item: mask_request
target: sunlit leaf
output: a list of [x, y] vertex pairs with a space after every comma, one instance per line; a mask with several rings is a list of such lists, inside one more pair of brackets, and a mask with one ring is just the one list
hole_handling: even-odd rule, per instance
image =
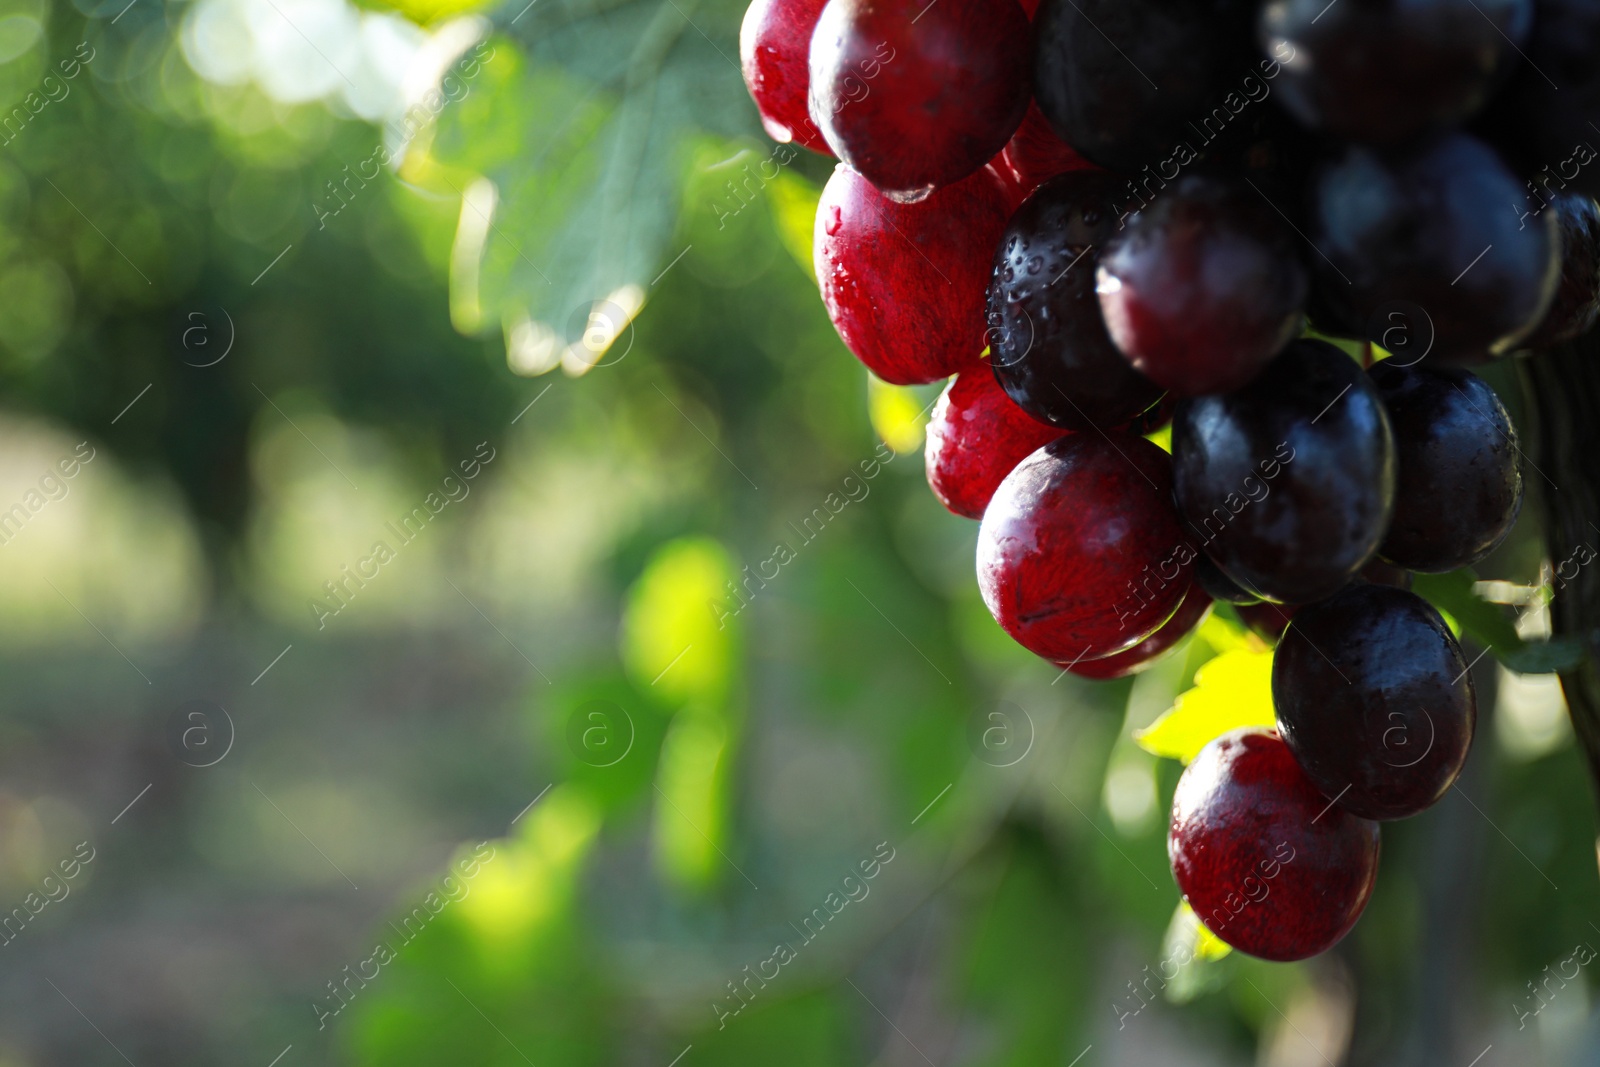
[[803, 178], [783, 172], [779, 177], [767, 185], [766, 190], [772, 209], [778, 235], [783, 246], [808, 275], [814, 278], [813, 240], [814, 222], [821, 192], [820, 188]]
[[880, 439], [898, 454], [914, 452], [922, 443], [930, 405], [914, 388], [888, 384], [869, 374], [868, 379], [868, 404], [870, 420]]
[[[494, 185], [493, 212], [482, 212], [483, 195], [461, 215], [462, 232], [473, 240], [460, 243], [452, 287], [469, 286], [481, 311], [481, 329], [516, 329], [537, 345], [577, 352], [577, 358], [557, 360], [572, 371], [604, 363], [605, 350], [576, 350], [600, 306], [602, 317], [620, 322], [626, 316], [607, 307], [621, 291], [649, 299], [664, 270], [692, 249], [672, 245], [694, 141], [705, 132], [729, 138], [761, 136], [739, 69], [737, 33], [742, 5], [732, 0], [541, 0], [533, 5], [506, 4], [499, 12], [497, 52], [466, 97], [443, 112], [430, 151], [446, 164], [480, 174]], [[555, 363], [527, 357], [518, 365], [540, 369]]]
[[708, 539], [685, 539], [667, 543], [655, 553], [631, 589], [624, 615], [622, 649], [624, 662], [636, 685], [670, 701], [697, 697], [716, 703], [729, 691], [734, 669], [737, 617], [742, 609], [733, 563], [719, 543]]
[[661, 749], [654, 823], [655, 858], [667, 880], [688, 889], [701, 889], [727, 874], [737, 876], [731, 866], [723, 867], [726, 848], [726, 790], [728, 729], [723, 718], [698, 707], [689, 707], [677, 716]]
[[1447, 574], [1416, 574], [1412, 589], [1428, 600], [1474, 640], [1489, 647], [1506, 667], [1519, 673], [1551, 673], [1574, 668], [1583, 659], [1581, 644], [1562, 638], [1530, 642], [1521, 637], [1503, 608], [1482, 598], [1473, 590], [1476, 577], [1470, 569], [1464, 568]]
[[468, 893], [457, 906], [460, 918], [475, 932], [485, 949], [487, 958], [515, 952], [527, 939], [564, 912], [574, 888], [578, 868], [600, 829], [600, 816], [594, 805], [576, 789], [565, 785], [553, 787], [521, 820], [512, 837], [489, 842], [483, 851], [473, 853], [480, 862], [475, 873], [467, 882]]
[[1134, 732], [1134, 739], [1148, 752], [1189, 763], [1209, 741], [1228, 731], [1245, 726], [1273, 727], [1275, 719], [1271, 694], [1272, 652], [1241, 649], [1222, 654], [1197, 671], [1195, 687], [1179, 695], [1173, 707], [1146, 729]]

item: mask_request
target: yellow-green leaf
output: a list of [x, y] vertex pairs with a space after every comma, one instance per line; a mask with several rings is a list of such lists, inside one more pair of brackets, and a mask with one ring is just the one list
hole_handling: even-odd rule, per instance
[[734, 593], [735, 568], [721, 544], [709, 539], [682, 539], [667, 543], [656, 552], [629, 593], [624, 619], [622, 649], [624, 662], [635, 682], [673, 701], [699, 697], [716, 706], [729, 690], [735, 667], [736, 618], [744, 602]]
[[899, 454], [905, 454], [915, 450], [921, 445], [930, 405], [911, 387], [890, 385], [869, 374], [868, 379], [869, 417], [881, 440]]
[[655, 807], [654, 857], [666, 879], [683, 889], [703, 890], [726, 871], [722, 866], [727, 829], [728, 733], [721, 717], [691, 705], [677, 717], [662, 746], [657, 784], [659, 804]]
[[766, 190], [779, 240], [783, 246], [808, 275], [815, 278], [813, 256], [813, 239], [814, 221], [820, 197], [820, 189], [804, 178], [782, 171], [779, 176], [767, 184]]
[[1239, 649], [1221, 654], [1197, 671], [1194, 688], [1180, 694], [1172, 707], [1145, 730], [1136, 731], [1133, 738], [1148, 752], [1188, 763], [1214, 738], [1233, 729], [1248, 726], [1270, 727], [1276, 723], [1271, 695], [1272, 652]]

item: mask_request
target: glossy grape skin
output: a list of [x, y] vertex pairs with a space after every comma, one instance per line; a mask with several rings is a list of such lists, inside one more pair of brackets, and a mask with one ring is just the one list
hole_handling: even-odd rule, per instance
[[1272, 688], [1280, 735], [1317, 788], [1345, 810], [1365, 818], [1386, 820], [1410, 817], [1437, 802], [1461, 773], [1472, 742], [1476, 719], [1475, 694], [1466, 659], [1440, 616], [1425, 600], [1409, 592], [1380, 585], [1356, 583], [1323, 602], [1302, 608], [1279, 644], [1273, 661]]
[[1382, 398], [1394, 434], [1397, 468], [1396, 503], [1389, 530], [1379, 550], [1381, 557], [1411, 570], [1434, 574], [1452, 571], [1483, 559], [1504, 540], [1516, 521], [1524, 495], [1516, 433], [1507, 412], [1494, 390], [1482, 379], [1463, 369], [1421, 365], [1406, 368], [1386, 359], [1368, 371]]
[[816, 26], [810, 48], [810, 114], [835, 154], [885, 193], [908, 203], [969, 176], [998, 153], [1021, 122], [1029, 99], [1029, 21], [1016, 0], [829, 0]]
[[1122, 425], [1157, 401], [1163, 391], [1133, 370], [1107, 335], [1094, 288], [1095, 251], [1114, 234], [1117, 220], [1111, 203], [1118, 179], [1104, 172], [1079, 171], [1062, 175], [1042, 185], [1009, 220], [997, 245], [987, 301], [990, 346], [995, 375], [1012, 399], [1036, 418], [1073, 431]]
[[992, 174], [985, 170], [916, 204], [900, 204], [886, 198], [859, 175], [841, 163], [823, 189], [816, 216], [813, 247], [815, 271], [829, 316], [847, 347], [880, 378], [894, 384], [920, 384], [938, 380], [976, 364], [984, 347], [984, 305], [988, 276], [986, 252], [998, 241], [1008, 211], [1007, 195]]
[[1171, 461], [1165, 452], [1142, 438], [1111, 431], [1065, 436], [1031, 454], [1004, 479], [984, 514], [978, 537], [977, 576], [984, 602], [1004, 630], [1030, 651], [1053, 661], [1079, 661], [1120, 652], [1144, 640], [1174, 614], [1189, 586], [1192, 556], [1171, 499]]
[[987, 367], [978, 365], [955, 376], [936, 403], [926, 429], [925, 461], [928, 484], [938, 499], [953, 513], [975, 519], [981, 518], [998, 485], [1028, 455], [1061, 435], [1063, 431], [1032, 419], [1008, 398]]
[[1532, 20], [1532, 0], [1361, 0], [1331, 4], [1326, 0], [1273, 0], [1263, 7], [1258, 30], [1259, 42], [1268, 52], [1286, 44], [1293, 51], [1278, 86], [1282, 103], [1304, 124], [1340, 139], [1392, 145], [1458, 123], [1479, 109], [1518, 58], [1517, 47], [1527, 36]]
[[1323, 279], [1322, 296], [1337, 307], [1339, 321], [1364, 328], [1366, 338], [1381, 346], [1392, 321], [1389, 310], [1419, 308], [1432, 335], [1427, 357], [1435, 363], [1473, 361], [1506, 353], [1541, 320], [1554, 294], [1560, 263], [1556, 220], [1549, 211], [1530, 221], [1519, 220], [1515, 205], [1523, 201], [1521, 184], [1486, 145], [1464, 134], [1449, 134], [1387, 157], [1357, 146], [1320, 173], [1314, 185], [1311, 239], [1321, 254], [1310, 260]]
[[808, 111], [810, 39], [826, 0], [752, 0], [740, 28], [740, 60], [746, 86], [757, 106], [764, 129], [777, 142], [795, 142], [821, 154], [832, 155]]
[[1379, 826], [1330, 804], [1300, 769], [1285, 744], [1272, 732], [1249, 728], [1224, 734], [1208, 744], [1182, 774], [1174, 794], [1167, 848], [1174, 878], [1197, 917], [1214, 935], [1241, 951], [1267, 960], [1288, 961], [1308, 958], [1333, 947], [1353, 926], [1368, 902], [1376, 877], [1380, 848]]
[[1081, 660], [1075, 663], [1061, 662], [1056, 665], [1077, 676], [1098, 680], [1121, 678], [1140, 672], [1152, 666], [1199, 626], [1212, 608], [1212, 599], [1197, 583], [1192, 585], [1175, 613], [1153, 633], [1132, 648], [1102, 658]]
[[1577, 191], [1600, 197], [1600, 163], [1593, 152], [1600, 144], [1593, 125], [1600, 121], [1600, 10], [1595, 0], [1536, 0], [1532, 34], [1522, 49], [1523, 58], [1509, 82], [1488, 109], [1477, 127], [1516, 163], [1517, 169], [1545, 189]]
[[1022, 122], [999, 156], [999, 160], [1021, 188], [1024, 196], [1029, 195], [1047, 180], [1069, 171], [1098, 169], [1057, 136], [1034, 101], [1030, 101]]
[[[1034, 91], [1039, 107], [1060, 137], [1091, 162], [1127, 174], [1137, 174], [1145, 165], [1158, 166], [1181, 143], [1203, 150], [1207, 142], [1189, 127], [1221, 105], [1232, 79], [1240, 79], [1256, 65], [1240, 46], [1248, 37], [1248, 27], [1237, 17], [1221, 17], [1211, 4], [1182, 4], [1145, 0], [1043, 0], [1035, 17]], [[1226, 108], [1227, 122], [1217, 124], [1225, 137], [1238, 125]]]
[[1545, 210], [1555, 214], [1559, 228], [1562, 253], [1560, 278], [1555, 298], [1539, 327], [1520, 343], [1523, 348], [1539, 350], [1576, 338], [1590, 331], [1600, 319], [1600, 206], [1588, 194], [1556, 193]]
[[1239, 606], [1256, 604], [1260, 601], [1259, 597], [1243, 589], [1223, 572], [1205, 553], [1201, 551], [1195, 562], [1195, 580], [1211, 599]]
[[1259, 194], [1245, 186], [1207, 175], [1190, 175], [1177, 182], [1146, 208], [1132, 215], [1100, 254], [1096, 278], [1100, 306], [1110, 337], [1138, 371], [1161, 387], [1185, 396], [1221, 392], [1241, 388], [1300, 331], [1308, 282], [1297, 248], [1298, 238]]
[[1177, 499], [1192, 539], [1243, 589], [1283, 603], [1307, 603], [1337, 592], [1372, 556], [1385, 533], [1393, 507], [1395, 467], [1392, 433], [1376, 387], [1350, 358], [1327, 342], [1305, 339], [1290, 344], [1251, 384], [1236, 392], [1182, 400], [1174, 417], [1172, 442]]

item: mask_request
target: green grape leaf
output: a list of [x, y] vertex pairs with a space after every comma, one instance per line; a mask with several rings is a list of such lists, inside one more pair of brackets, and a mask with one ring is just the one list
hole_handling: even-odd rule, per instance
[[513, 368], [535, 374], [560, 364], [577, 373], [596, 365], [683, 250], [672, 244], [695, 143], [708, 135], [739, 139], [760, 133], [756, 112], [744, 89], [737, 59], [741, 5], [727, 0], [515, 0], [497, 15], [496, 52], [465, 96], [442, 113], [429, 150], [440, 176], [463, 200], [452, 264], [452, 315], [459, 329], [472, 334], [502, 327]]
[[1207, 662], [1195, 675], [1195, 686], [1179, 695], [1172, 707], [1147, 728], [1134, 732], [1134, 740], [1147, 751], [1159, 756], [1177, 759], [1187, 764], [1214, 738], [1233, 729], [1249, 726], [1271, 727], [1276, 723], [1271, 694], [1272, 652], [1245, 648], [1226, 652]]
[[1465, 568], [1446, 574], [1416, 574], [1412, 589], [1457, 623], [1464, 634], [1490, 649], [1506, 667], [1519, 673], [1551, 673], [1572, 669], [1583, 659], [1583, 649], [1579, 643], [1563, 637], [1530, 642], [1520, 636], [1511, 620], [1500, 607], [1485, 600], [1474, 591], [1475, 575], [1470, 569]]

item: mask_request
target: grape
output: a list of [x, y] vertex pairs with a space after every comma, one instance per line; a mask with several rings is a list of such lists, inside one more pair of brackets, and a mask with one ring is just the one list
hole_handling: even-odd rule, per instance
[[1112, 431], [1066, 435], [1031, 454], [1002, 481], [982, 518], [977, 545], [977, 576], [984, 602], [1005, 631], [1033, 653], [1054, 661], [1077, 661], [1114, 654], [1141, 642], [1174, 614], [1189, 586], [1193, 556], [1171, 501], [1171, 461], [1165, 452], [1145, 439]]
[[1093, 163], [1131, 175], [1172, 158], [1179, 145], [1187, 146], [1189, 160], [1211, 141], [1240, 128], [1235, 116], [1255, 98], [1235, 95], [1239, 110], [1226, 106], [1230, 78], [1241, 82], [1255, 67], [1242, 46], [1249, 34], [1240, 16], [1224, 17], [1206, 3], [1173, 3], [1160, 0], [1043, 0], [1035, 17], [1035, 93], [1039, 107], [1061, 138]]
[[1163, 391], [1133, 370], [1108, 337], [1094, 291], [1094, 252], [1114, 234], [1116, 221], [1111, 202], [1117, 180], [1104, 172], [1074, 172], [1057, 177], [1039, 188], [1010, 219], [998, 244], [988, 296], [989, 339], [995, 375], [1012, 400], [1035, 417], [1065, 429], [1080, 430], [1121, 425], [1156, 402]]
[[1170, 651], [1199, 625], [1210, 611], [1213, 599], [1196, 583], [1189, 588], [1176, 612], [1153, 633], [1138, 644], [1124, 651], [1103, 657], [1075, 662], [1058, 662], [1057, 665], [1078, 676], [1098, 680], [1106, 680], [1125, 677], [1148, 668]]
[[1348, 812], [1370, 819], [1406, 819], [1437, 802], [1461, 773], [1473, 737], [1476, 715], [1474, 690], [1464, 655], [1436, 610], [1415, 594], [1381, 585], [1353, 584], [1332, 598], [1300, 610], [1279, 644], [1273, 661], [1272, 688], [1279, 732], [1305, 773], [1320, 791]]
[[809, 72], [808, 61], [811, 36], [826, 0], [752, 0], [743, 20], [740, 35], [741, 70], [766, 132], [778, 142], [794, 141], [819, 153], [832, 155], [808, 112]]
[[926, 430], [925, 458], [927, 479], [936, 497], [953, 513], [971, 518], [981, 518], [998, 485], [1009, 472], [1032, 452], [1062, 435], [1060, 430], [1032, 419], [1006, 396], [987, 367], [976, 366], [956, 376], [937, 401]]
[[1395, 463], [1391, 430], [1376, 388], [1350, 358], [1329, 343], [1307, 339], [1292, 343], [1251, 384], [1236, 392], [1181, 400], [1174, 418], [1172, 440], [1177, 501], [1193, 538], [1237, 585], [1270, 600], [1306, 604], [1336, 592], [1371, 558], [1386, 530], [1393, 506]]
[[1429, 359], [1448, 362], [1471, 361], [1506, 353], [1540, 321], [1553, 295], [1559, 269], [1559, 244], [1553, 212], [1527, 222], [1518, 218], [1524, 196], [1519, 182], [1484, 144], [1466, 135], [1452, 133], [1387, 157], [1357, 146], [1321, 173], [1315, 185], [1312, 239], [1321, 255], [1311, 260], [1322, 276], [1322, 296], [1336, 307], [1337, 320], [1363, 330], [1367, 338], [1392, 350], [1393, 315], [1418, 307], [1432, 334]]
[[1110, 336], [1136, 369], [1158, 385], [1185, 396], [1226, 391], [1242, 387], [1298, 333], [1308, 284], [1292, 232], [1257, 192], [1210, 176], [1191, 175], [1180, 180], [1151, 206], [1134, 214], [1101, 252], [1097, 274], [1099, 301]]
[[1024, 117], [1029, 91], [1029, 22], [1016, 0], [829, 0], [817, 24], [810, 47], [810, 114], [838, 157], [891, 197], [910, 202], [970, 175], [1000, 151]]
[[1590, 196], [1574, 193], [1556, 193], [1546, 209], [1555, 214], [1559, 228], [1562, 253], [1560, 278], [1555, 298], [1539, 327], [1521, 342], [1524, 347], [1539, 350], [1574, 339], [1590, 331], [1600, 318], [1600, 207]]
[[825, 186], [818, 206], [814, 234], [814, 267], [830, 318], [848, 348], [879, 377], [896, 385], [932, 382], [976, 364], [985, 345], [983, 308], [988, 277], [988, 252], [1000, 238], [1008, 207], [1005, 191], [986, 169], [915, 204], [900, 204], [886, 198], [858, 174], [841, 164]]
[[1600, 196], [1600, 165], [1596, 165], [1596, 123], [1600, 121], [1600, 15], [1600, 5], [1591, 0], [1537, 0], [1531, 37], [1522, 50], [1523, 59], [1512, 78], [1485, 115], [1479, 128], [1517, 163], [1518, 170], [1545, 191], [1570, 190]]
[[1241, 951], [1270, 961], [1292, 961], [1316, 955], [1338, 942], [1356, 922], [1369, 899], [1375, 881], [1380, 848], [1379, 825], [1331, 805], [1300, 769], [1282, 740], [1270, 732], [1247, 728], [1222, 735], [1207, 745], [1181, 775], [1174, 794], [1167, 848], [1175, 880], [1200, 922], [1216, 936]]
[[1025, 197], [1051, 178], [1068, 171], [1097, 169], [1058, 137], [1052, 129], [1035, 102], [1031, 100], [1021, 124], [1001, 153], [999, 161], [1021, 188]]
[[1269, 51], [1285, 49], [1294, 57], [1284, 62], [1281, 101], [1301, 122], [1337, 138], [1395, 145], [1431, 130], [1457, 124], [1480, 108], [1517, 58], [1517, 47], [1527, 37], [1532, 20], [1533, 0], [1359, 0], [1355, 3], [1320, 0], [1271, 0], [1261, 11], [1259, 42]]
[[1445, 572], [1467, 566], [1487, 556], [1509, 533], [1519, 514], [1523, 491], [1516, 434], [1506, 410], [1493, 389], [1478, 376], [1458, 368], [1402, 367], [1391, 361], [1378, 362], [1368, 373], [1381, 394], [1394, 433], [1397, 467], [1396, 502], [1390, 528], [1379, 550], [1383, 557], [1412, 571]]

